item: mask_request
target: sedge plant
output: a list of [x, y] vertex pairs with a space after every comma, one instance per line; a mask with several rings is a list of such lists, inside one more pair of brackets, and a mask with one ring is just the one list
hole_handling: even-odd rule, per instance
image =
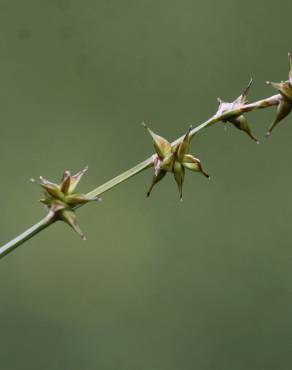
[[247, 95], [252, 84], [252, 80], [238, 97], [232, 102], [225, 102], [218, 98], [219, 104], [217, 112], [206, 121], [195, 127], [189, 126], [186, 133], [171, 143], [167, 140], [153, 131], [148, 124], [143, 123], [153, 142], [155, 153], [142, 162], [103, 184], [86, 194], [77, 193], [76, 189], [83, 175], [87, 172], [87, 167], [73, 176], [69, 171], [65, 171], [61, 180], [60, 184], [53, 183], [40, 176], [38, 180], [32, 180], [38, 183], [44, 192], [44, 196], [40, 201], [47, 208], [47, 214], [43, 219], [4, 245], [0, 249], [0, 258], [5, 256], [16, 248], [48, 227], [58, 221], [62, 221], [66, 223], [79, 234], [82, 239], [86, 239], [77, 222], [76, 211], [79, 207], [91, 202], [100, 200], [102, 194], [143, 171], [152, 168], [154, 172], [149, 189], [146, 194], [148, 198], [154, 188], [168, 173], [172, 173], [177, 184], [180, 198], [182, 200], [183, 186], [186, 170], [200, 173], [209, 178], [202, 165], [200, 160], [189, 153], [192, 138], [203, 129], [219, 123], [228, 123], [247, 134], [254, 142], [259, 143], [250, 128], [246, 113], [259, 109], [263, 109], [276, 106], [276, 115], [267, 132], [268, 137], [274, 129], [292, 110], [292, 58], [290, 53], [288, 54], [289, 70], [288, 80], [277, 83], [268, 81], [267, 84], [276, 90], [276, 94], [248, 104]]

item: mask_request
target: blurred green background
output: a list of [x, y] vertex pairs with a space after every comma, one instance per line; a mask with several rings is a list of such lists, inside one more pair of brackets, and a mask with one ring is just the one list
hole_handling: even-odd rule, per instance
[[[179, 202], [176, 185], [170, 175], [155, 188], [150, 199], [144, 198], [152, 176], [151, 170], [143, 173], [106, 194], [102, 203], [89, 205], [78, 211], [79, 223], [89, 238], [85, 244], [66, 225], [58, 224], [44, 231], [1, 261], [0, 368], [4, 370], [194, 370], [289, 370], [292, 362], [292, 248], [291, 241], [292, 189], [291, 159], [292, 116], [281, 123], [268, 140], [263, 136], [275, 115], [273, 108], [249, 114], [252, 129], [262, 142], [257, 146], [244, 134], [231, 127], [225, 132], [222, 124], [203, 131], [193, 141], [191, 152], [200, 158], [212, 178], [210, 182], [200, 175], [187, 173], [183, 203]], [[287, 53], [291, 49], [291, 0], [273, 2], [228, 0], [223, 1], [107, 0], [0, 0], [1, 84], [0, 120], [1, 208], [1, 243], [7, 241], [40, 219], [46, 213], [37, 202], [42, 192], [28, 180], [40, 174], [56, 182], [65, 168], [76, 171], [89, 164], [89, 172], [79, 189], [85, 193], [146, 158], [152, 151], [151, 139], [140, 124], [146, 119], [154, 130], [171, 140], [182, 134], [190, 123], [197, 124], [208, 118], [217, 109], [216, 96], [229, 100], [237, 97], [252, 75], [256, 79], [249, 100], [267, 97], [275, 92], [263, 82], [285, 80], [288, 72]]]

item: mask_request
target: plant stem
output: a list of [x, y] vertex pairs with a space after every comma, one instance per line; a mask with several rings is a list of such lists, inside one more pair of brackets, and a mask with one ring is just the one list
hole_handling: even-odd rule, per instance
[[[230, 110], [220, 114], [216, 114], [203, 123], [191, 130], [190, 135], [192, 137], [204, 128], [215, 124], [216, 122], [225, 121], [230, 117], [252, 111], [256, 109], [263, 109], [272, 106], [279, 105], [280, 95], [278, 94], [243, 106], [239, 108]], [[0, 259], [28, 240], [55, 222], [56, 220], [49, 211], [46, 217], [0, 248]], [[153, 166], [153, 160], [154, 156], [152, 156], [128, 170], [89, 192], [88, 195], [93, 196], [97, 196], [102, 194], [128, 179], [143, 171], [144, 170]], [[186, 136], [184, 135], [172, 142], [173, 146], [179, 143]]]
[[132, 177], [146, 169], [152, 166], [152, 161], [153, 163], [152, 157], [149, 158], [145, 160], [146, 161], [141, 162], [132, 168], [126, 171], [105, 183], [96, 188], [88, 193], [87, 195], [92, 196], [98, 196], [102, 194], [111, 189], [119, 184]]
[[0, 248], [0, 258], [4, 257], [5, 256], [9, 253], [11, 252], [20, 245], [34, 236], [46, 228], [54, 222], [54, 220], [50, 217], [49, 213], [47, 216], [31, 227], [15, 238], [1, 247]]

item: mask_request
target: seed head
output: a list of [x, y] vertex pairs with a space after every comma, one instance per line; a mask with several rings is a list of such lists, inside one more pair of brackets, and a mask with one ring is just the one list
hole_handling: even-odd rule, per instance
[[80, 205], [92, 201], [100, 200], [99, 197], [76, 193], [75, 190], [82, 177], [87, 171], [87, 167], [74, 175], [71, 175], [69, 171], [65, 171], [60, 184], [55, 184], [40, 176], [38, 180], [39, 185], [44, 189], [44, 197], [40, 201], [47, 208], [54, 219], [64, 221], [76, 231], [84, 241], [86, 239], [77, 223], [74, 209]]
[[[247, 118], [242, 114], [242, 109], [247, 103], [247, 95], [252, 84], [253, 81], [252, 78], [247, 86], [241, 94], [235, 101], [231, 102], [225, 102], [218, 98], [219, 106], [217, 113], [217, 115], [224, 115], [223, 122], [229, 122], [233, 124], [233, 126], [240, 130], [245, 132], [248, 136], [258, 144], [259, 142], [254, 136], [251, 131]], [[235, 110], [236, 110], [236, 113], [228, 113]]]
[[164, 178], [167, 172], [173, 173], [179, 191], [180, 199], [182, 199], [182, 191], [185, 174], [185, 168], [195, 172], [200, 172], [208, 178], [210, 177], [202, 168], [200, 160], [188, 153], [190, 144], [190, 134], [192, 127], [189, 128], [181, 142], [174, 146], [173, 146], [164, 138], [156, 134], [143, 122], [143, 125], [151, 135], [156, 153], [153, 158], [154, 169], [155, 169], [151, 185], [147, 193], [148, 198], [154, 186]]

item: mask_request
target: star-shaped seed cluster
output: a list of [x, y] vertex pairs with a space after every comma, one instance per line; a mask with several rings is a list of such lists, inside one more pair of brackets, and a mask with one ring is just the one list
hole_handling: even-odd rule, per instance
[[49, 211], [51, 216], [56, 220], [61, 220], [65, 222], [77, 232], [84, 241], [86, 238], [77, 223], [74, 209], [83, 204], [93, 201], [101, 200], [96, 196], [92, 196], [84, 194], [76, 193], [75, 190], [82, 177], [86, 173], [88, 168], [86, 168], [72, 176], [69, 171], [65, 171], [60, 184], [56, 184], [47, 180], [41, 176], [39, 177], [38, 182], [44, 190], [44, 197], [39, 201], [44, 204]]
[[240, 111], [248, 102], [247, 99], [247, 95], [252, 84], [252, 78], [248, 85], [238, 98], [232, 102], [225, 102], [218, 98], [219, 106], [217, 113], [217, 115], [223, 115], [223, 114], [233, 110], [240, 110], [239, 113], [227, 115], [226, 119], [223, 120], [223, 122], [229, 122], [233, 124], [236, 128], [243, 131], [253, 140], [258, 144], [259, 142], [256, 137], [252, 134], [247, 118]]
[[200, 172], [209, 179], [209, 175], [203, 170], [200, 160], [189, 153], [191, 126], [181, 142], [176, 145], [172, 146], [167, 140], [153, 132], [145, 123], [142, 123], [152, 137], [156, 155], [154, 155], [154, 176], [150, 187], [147, 193], [148, 198], [154, 186], [163, 179], [167, 172], [173, 173], [176, 182], [179, 190], [180, 199], [182, 199], [182, 191], [185, 174], [185, 168], [195, 172]]

